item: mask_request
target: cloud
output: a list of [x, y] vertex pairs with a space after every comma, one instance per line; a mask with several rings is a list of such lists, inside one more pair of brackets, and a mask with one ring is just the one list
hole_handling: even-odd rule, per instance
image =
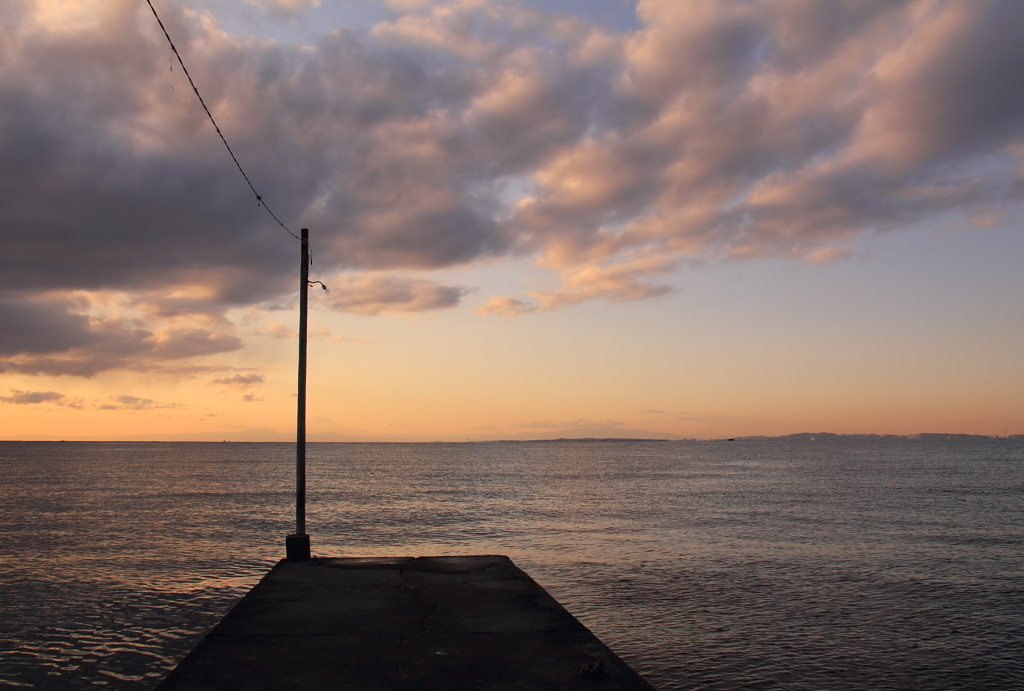
[[267, 326], [263, 333], [274, 338], [285, 339], [297, 338], [298, 333], [297, 329], [282, 322], [273, 322]]
[[35, 404], [47, 402], [57, 402], [58, 404], [66, 399], [65, 395], [54, 391], [38, 392], [15, 390], [17, 389], [11, 389], [12, 396], [0, 396], [0, 402], [21, 405]]
[[332, 332], [329, 328], [313, 323], [307, 324], [307, 338], [311, 339], [332, 340]]
[[87, 345], [95, 336], [87, 316], [75, 311], [76, 305], [68, 300], [55, 300], [49, 301], [34, 299], [19, 301], [9, 299], [0, 301], [0, 322], [5, 326], [0, 332], [0, 357], [21, 354], [42, 354], [66, 351]]
[[475, 310], [482, 315], [501, 315], [510, 317], [537, 311], [539, 307], [538, 305], [529, 303], [517, 298], [505, 296], [490, 296], [484, 305], [478, 306]]
[[1006, 209], [995, 209], [983, 207], [975, 210], [969, 221], [973, 226], [983, 228], [1003, 227], [1009, 222], [1009, 215]]
[[666, 274], [675, 266], [675, 260], [652, 256], [609, 265], [587, 265], [563, 272], [563, 285], [553, 291], [530, 290], [525, 292], [536, 301], [531, 303], [513, 297], [491, 296], [484, 305], [477, 308], [477, 312], [483, 315], [496, 314], [511, 316], [542, 310], [554, 310], [564, 306], [600, 298], [610, 302], [621, 302], [663, 296], [672, 293], [674, 289], [666, 284], [652, 284], [646, 280], [660, 274]]
[[406, 12], [426, 9], [437, 3], [437, 0], [384, 0], [384, 4], [388, 7], [397, 10]]
[[355, 345], [365, 345], [374, 342], [360, 337], [356, 337], [341, 335], [331, 338], [331, 343], [337, 343]]
[[848, 247], [844, 248], [830, 247], [825, 247], [806, 254], [807, 261], [815, 264], [822, 265], [849, 258], [853, 253], [853, 249]]
[[1024, 8], [1014, 3], [865, 3], [827, 8], [809, 3], [668, 2], [649, 0], [637, 5], [646, 28], [628, 39], [617, 91], [635, 107], [634, 117], [609, 130], [587, 136], [548, 159], [534, 174], [539, 190], [518, 208], [513, 220], [552, 268], [613, 263], [622, 252], [643, 248], [671, 257], [725, 257], [806, 256], [864, 233], [888, 229], [990, 199], [1012, 204], [1020, 184], [1007, 151], [1024, 133], [1019, 91], [1001, 81], [1024, 66], [1024, 50], [1013, 35], [1024, 19]]
[[[670, 274], [691, 261], [764, 258], [833, 260], [864, 236], [955, 213], [990, 226], [1019, 203], [1024, 173], [1024, 45], [1024, 4], [1007, 0], [949, 3], [922, 0], [815, 3], [762, 0], [639, 0], [639, 30], [618, 34], [565, 14], [548, 14], [514, 2], [391, 2], [394, 18], [367, 31], [335, 30], [308, 46], [229, 34], [209, 14], [173, 4], [161, 8], [165, 24], [251, 181], [290, 228], [309, 227], [318, 275], [341, 274], [332, 307], [364, 315], [442, 309], [458, 305], [468, 289], [425, 274], [497, 258], [531, 258], [556, 279], [549, 289], [490, 298], [480, 311], [509, 314], [562, 308], [588, 300], [631, 301], [667, 295]], [[0, 333], [0, 368], [7, 372], [88, 376], [110, 369], [149, 371], [242, 347], [226, 316], [236, 307], [278, 303], [294, 289], [298, 246], [257, 204], [200, 108], [181, 107], [182, 76], [145, 5], [129, 0], [81, 3], [9, 0], [0, 32], [0, 310], [22, 326]], [[73, 301], [80, 294], [120, 294], [128, 307], [85, 307]], [[303, 0], [259, 0], [267, 11], [299, 11], [315, 3]]]
[[161, 403], [151, 399], [127, 395], [110, 396], [111, 403], [102, 404], [96, 407], [100, 410], [135, 410], [158, 409], [171, 409], [183, 407], [181, 404], [171, 403]]
[[167, 324], [155, 332], [142, 328], [136, 320], [116, 317], [93, 317], [86, 313], [92, 307], [87, 299], [80, 297], [74, 300], [65, 298], [12, 300], [0, 300], [0, 320], [6, 327], [0, 331], [0, 371], [34, 375], [68, 375], [90, 377], [107, 370], [150, 371], [165, 369], [165, 363], [238, 350], [243, 345], [237, 337], [205, 328], [183, 324]]
[[363, 274], [358, 276], [342, 276], [334, 278], [330, 283], [332, 293], [331, 308], [338, 311], [367, 315], [375, 315], [386, 312], [399, 313], [411, 313], [452, 308], [458, 305], [465, 295], [473, 291], [470, 287], [447, 285], [421, 279], [413, 279], [390, 275]]
[[546, 429], [569, 429], [582, 430], [616, 428], [629, 428], [628, 423], [612, 420], [611, 419], [598, 421], [580, 418], [572, 420], [559, 422], [539, 421], [535, 421], [520, 423], [515, 423], [509, 426], [515, 428]]
[[240, 373], [229, 376], [212, 380], [215, 383], [231, 386], [248, 387], [258, 385], [264, 383], [265, 379], [263, 375], [255, 373]]
[[321, 5], [321, 0], [245, 0], [247, 4], [255, 6], [273, 15], [279, 15], [288, 16], [296, 14]]

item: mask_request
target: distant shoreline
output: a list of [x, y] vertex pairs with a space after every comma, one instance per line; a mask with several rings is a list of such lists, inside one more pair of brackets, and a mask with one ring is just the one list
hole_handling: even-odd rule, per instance
[[1024, 439], [1024, 434], [1003, 435], [986, 435], [951, 433], [923, 433], [903, 435], [882, 434], [839, 434], [824, 432], [820, 433], [801, 433], [777, 436], [754, 436], [736, 437], [735, 440], [740, 441], [785, 440], [810, 440], [827, 439], [831, 440], [856, 439], [955, 439]]

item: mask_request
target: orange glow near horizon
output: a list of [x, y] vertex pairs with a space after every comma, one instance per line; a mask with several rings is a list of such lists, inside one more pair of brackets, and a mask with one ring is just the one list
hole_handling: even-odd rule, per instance
[[[967, 329], [949, 332], [941, 311], [929, 317], [915, 304], [879, 304], [865, 313], [861, 294], [842, 281], [857, 267], [802, 269], [781, 279], [770, 267], [725, 267], [701, 270], [700, 281], [682, 296], [643, 305], [588, 306], [503, 319], [482, 318], [469, 307], [430, 318], [368, 317], [333, 314], [312, 301], [308, 425], [310, 440], [472, 440], [569, 437], [664, 436], [699, 439], [808, 432], [907, 434], [938, 432], [996, 435], [1024, 432], [1015, 321], [991, 321], [1006, 305], [973, 317], [990, 325], [984, 341]], [[66, 397], [60, 401], [2, 406], [1, 438], [261, 440], [289, 440], [294, 432], [294, 338], [291, 332], [276, 337], [266, 324], [289, 324], [296, 315], [290, 312], [249, 319], [237, 333], [250, 345], [237, 353], [210, 356], [194, 363], [258, 372], [263, 381], [232, 383], [226, 373], [167, 375], [108, 371], [91, 379], [7, 376], [8, 391], [56, 391]], [[739, 275], [754, 285], [755, 300], [735, 282]], [[824, 299], [836, 313], [824, 317], [813, 305]]]

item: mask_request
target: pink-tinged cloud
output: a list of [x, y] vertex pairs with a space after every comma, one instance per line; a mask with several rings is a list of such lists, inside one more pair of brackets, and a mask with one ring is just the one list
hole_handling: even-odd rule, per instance
[[553, 291], [530, 290], [525, 292], [533, 302], [506, 296], [491, 296], [484, 305], [477, 308], [477, 312], [482, 315], [499, 314], [506, 316], [515, 316], [540, 310], [554, 310], [565, 306], [601, 298], [613, 303], [664, 296], [673, 292], [673, 288], [665, 284], [655, 284], [641, 278], [649, 279], [668, 273], [675, 265], [675, 259], [654, 256], [645, 258], [608, 265], [583, 265], [562, 272], [562, 285]]
[[477, 307], [476, 310], [480, 315], [501, 315], [511, 317], [538, 311], [541, 308], [535, 303], [529, 303], [517, 298], [506, 296], [492, 296], [482, 305]]
[[[587, 300], [636, 301], [669, 293], [672, 273], [688, 261], [776, 257], [829, 262], [861, 238], [955, 212], [986, 223], [1018, 205], [1024, 174], [1024, 6], [1015, 0], [863, 0], [821, 3], [768, 0], [639, 0], [640, 30], [619, 34], [566, 15], [552, 15], [511, 2], [392, 2], [400, 16], [366, 31], [329, 32], [310, 47], [232, 36], [207, 16], [170, 3], [161, 8], [167, 26], [224, 132], [266, 200], [292, 228], [312, 228], [315, 273], [346, 276], [332, 295], [334, 308], [364, 315], [456, 307], [467, 290], [438, 278], [406, 276], [498, 258], [530, 258], [557, 280], [549, 289], [490, 299], [480, 311], [509, 314], [560, 308]], [[134, 0], [107, 0], [80, 17], [55, 0], [8, 0], [0, 28], [0, 298], [26, 327], [0, 336], [0, 368], [11, 372], [91, 375], [110, 368], [151, 369], [241, 347], [225, 316], [232, 307], [273, 303], [293, 290], [297, 246], [257, 205], [200, 109], [194, 107], [147, 7]], [[120, 293], [141, 315], [138, 323], [65, 305], [77, 291]], [[294, 13], [311, 3], [298, 0], [259, 0], [268, 11]]]

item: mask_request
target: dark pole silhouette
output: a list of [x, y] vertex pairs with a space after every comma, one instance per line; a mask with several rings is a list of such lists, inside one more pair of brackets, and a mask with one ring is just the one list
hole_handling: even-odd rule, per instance
[[310, 541], [305, 529], [305, 497], [306, 481], [305, 477], [306, 397], [307, 343], [307, 331], [309, 255], [309, 230], [304, 228], [300, 230], [301, 237], [300, 302], [298, 342], [299, 340], [298, 365], [296, 451], [296, 524], [295, 533], [286, 537], [286, 555], [289, 560], [308, 560], [310, 556]]

